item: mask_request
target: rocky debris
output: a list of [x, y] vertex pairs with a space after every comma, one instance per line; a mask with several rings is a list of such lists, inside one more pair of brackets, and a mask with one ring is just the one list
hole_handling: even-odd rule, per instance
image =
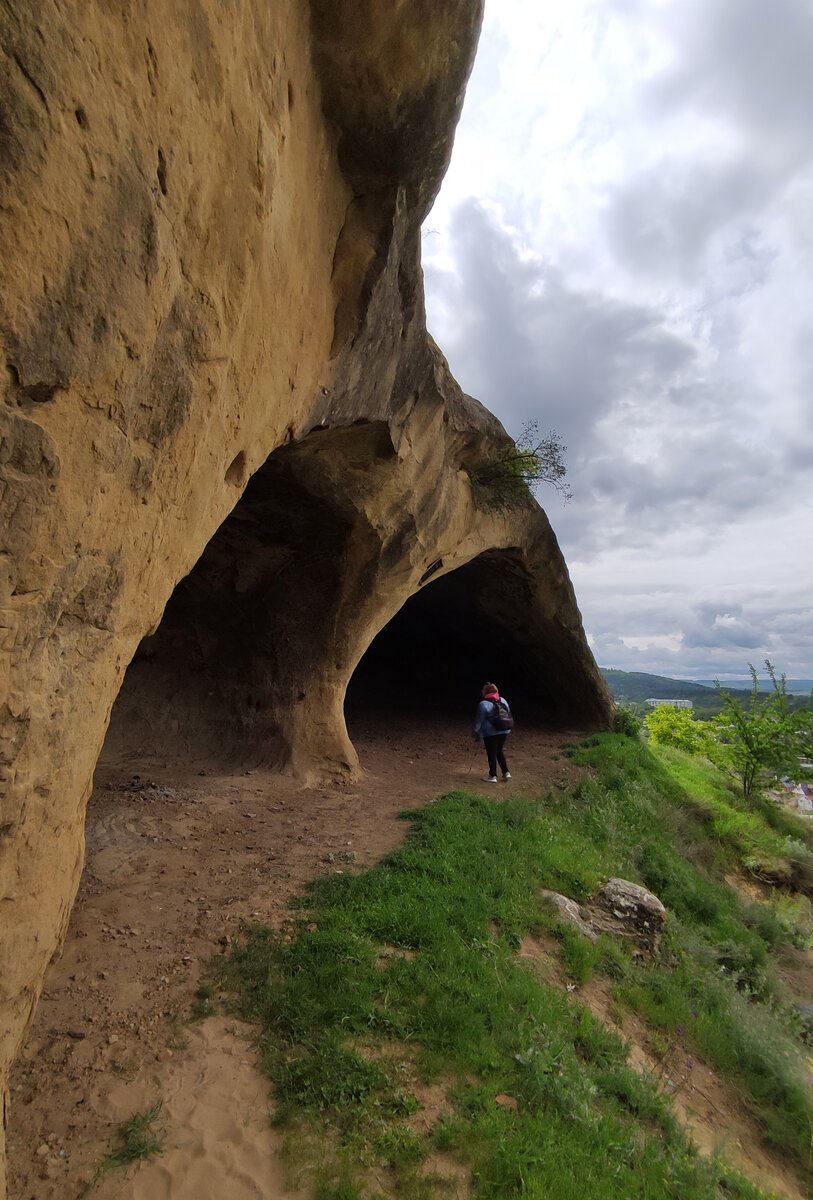
[[176, 789], [162, 785], [150, 780], [142, 780], [140, 776], [135, 775], [127, 782], [108, 782], [104, 785], [106, 790], [132, 793], [147, 801], [163, 801], [172, 803], [182, 799], [189, 800], [189, 796], [182, 796]]
[[583, 911], [576, 901], [563, 895], [549, 890], [546, 890], [541, 894], [555, 906], [563, 923], [569, 925], [588, 940], [596, 942], [598, 935], [588, 923], [584, 916]]
[[650, 958], [658, 953], [666, 923], [666, 910], [658, 898], [642, 886], [617, 878], [611, 878], [599, 890], [590, 907], [590, 920], [595, 929], [630, 939], [635, 943], [637, 953]]
[[610, 878], [599, 890], [588, 904], [581, 906], [571, 899], [560, 894], [546, 890], [541, 894], [554, 904], [562, 921], [593, 942], [601, 933], [631, 941], [634, 947], [633, 956], [652, 960], [659, 951], [667, 919], [665, 907], [657, 897], [642, 886], [617, 878]]

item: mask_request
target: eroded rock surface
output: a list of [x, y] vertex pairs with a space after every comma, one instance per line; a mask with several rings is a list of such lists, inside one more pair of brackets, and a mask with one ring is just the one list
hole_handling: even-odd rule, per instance
[[631, 940], [639, 953], [646, 957], [653, 957], [659, 949], [666, 924], [666, 911], [660, 899], [640, 885], [616, 878], [610, 878], [598, 891], [590, 907], [590, 919], [594, 927]]
[[[466, 470], [506, 442], [500, 423], [459, 390], [425, 328], [419, 249], [420, 226], [445, 170], [481, 15], [477, 1], [422, 0], [386, 7], [368, 0], [252, 0], [112, 5], [104, 0], [0, 0], [0, 322], [3, 694], [0, 704], [0, 762], [4, 791], [0, 821], [0, 1075], [17, 1049], [46, 968], [64, 933], [82, 865], [84, 808], [114, 702], [121, 691], [111, 735], [249, 762], [260, 758], [304, 779], [358, 767], [342, 714], [348, 683], [375, 637], [392, 620], [432, 628], [431, 594], [453, 631], [454, 670], [437, 657], [422, 667], [441, 679], [463, 669], [461, 696], [482, 673], [464, 627], [489, 631], [501, 660], [523, 666], [528, 702], [552, 719], [591, 728], [608, 723], [612, 702], [589, 652], [565, 565], [544, 513], [533, 503], [507, 516], [477, 507]], [[383, 667], [361, 681], [374, 691], [387, 674]]]
[[554, 905], [562, 922], [570, 925], [583, 936], [595, 942], [601, 932], [632, 943], [634, 956], [651, 960], [660, 949], [667, 918], [666, 910], [659, 898], [640, 885], [617, 878], [611, 878], [599, 888], [592, 900], [583, 906], [570, 898], [545, 889], [541, 894]]

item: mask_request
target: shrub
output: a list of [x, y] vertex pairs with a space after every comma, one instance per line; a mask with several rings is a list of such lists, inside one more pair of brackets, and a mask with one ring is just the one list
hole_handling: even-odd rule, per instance
[[760, 694], [758, 676], [753, 664], [748, 664], [753, 684], [747, 703], [716, 685], [726, 707], [715, 720], [720, 740], [726, 743], [729, 757], [735, 773], [740, 780], [745, 798], [751, 796], [764, 769], [771, 769], [779, 773], [794, 772], [798, 775], [800, 757], [809, 756], [813, 750], [813, 712], [806, 708], [793, 710], [786, 688], [786, 676], [777, 677], [773, 665], [766, 658], [765, 666], [774, 690], [766, 697]]
[[675, 747], [689, 753], [712, 757], [715, 751], [715, 741], [710, 723], [698, 721], [689, 709], [676, 709], [669, 705], [658, 705], [644, 720], [644, 725], [648, 732], [650, 741], [654, 745], [665, 745]]
[[615, 732], [626, 737], [636, 738], [640, 735], [641, 723], [629, 709], [623, 707], [619, 707], [615, 716], [614, 726]]
[[517, 440], [506, 446], [494, 457], [486, 459], [472, 467], [469, 472], [475, 496], [484, 506], [498, 511], [509, 510], [527, 503], [540, 483], [549, 484], [567, 500], [573, 497], [564, 480], [566, 469], [564, 458], [566, 449], [558, 434], [552, 431], [545, 438], [539, 438], [537, 422], [528, 422]]

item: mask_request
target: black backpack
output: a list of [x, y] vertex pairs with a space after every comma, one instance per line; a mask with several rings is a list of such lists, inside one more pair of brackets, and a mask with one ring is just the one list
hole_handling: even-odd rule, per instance
[[493, 707], [493, 712], [490, 719], [494, 728], [501, 732], [506, 732], [512, 730], [514, 726], [514, 720], [507, 705], [501, 698], [496, 701], [492, 701]]

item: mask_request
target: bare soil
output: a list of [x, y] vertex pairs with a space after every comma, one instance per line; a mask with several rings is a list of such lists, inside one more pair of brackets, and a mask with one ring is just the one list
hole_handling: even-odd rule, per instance
[[[224, 1016], [188, 1023], [205, 963], [226, 950], [245, 920], [263, 921], [285, 932], [290, 922], [288, 904], [314, 876], [365, 869], [400, 844], [407, 826], [398, 815], [452, 789], [476, 790], [497, 797], [531, 795], [571, 784], [583, 772], [560, 755], [560, 746], [577, 734], [524, 729], [511, 735], [507, 748], [512, 780], [496, 785], [484, 782], [486, 759], [458, 723], [381, 713], [351, 722], [351, 733], [365, 772], [359, 781], [304, 788], [286, 777], [260, 771], [224, 775], [207, 762], [184, 766], [134, 755], [100, 763], [86, 817], [86, 864], [62, 955], [50, 968], [38, 1010], [12, 1077], [8, 1143], [10, 1200], [71, 1200], [89, 1191], [96, 1200], [223, 1200], [304, 1200], [310, 1193], [287, 1189], [280, 1161], [280, 1142], [267, 1117], [271, 1106], [267, 1082], [254, 1068], [249, 1029]], [[740, 1169], [792, 1200], [803, 1197], [791, 1172], [758, 1151], [756, 1132], [721, 1084], [699, 1116], [714, 1132], [697, 1138], [703, 1150], [723, 1143]], [[120, 1122], [162, 1100], [158, 1123], [166, 1137], [164, 1152], [149, 1162], [93, 1178]], [[700, 1106], [695, 1084], [691, 1105], [679, 1104], [689, 1128], [702, 1132], [691, 1112]], [[695, 1077], [707, 1093], [711, 1075], [698, 1064]], [[648, 1062], [644, 1033], [640, 1031], [642, 1063]]]
[[[8, 1138], [10, 1193], [14, 1200], [66, 1200], [90, 1182], [119, 1122], [162, 1099], [168, 1149], [150, 1166], [107, 1175], [92, 1194], [207, 1199], [286, 1196], [277, 1164], [275, 1179], [266, 1177], [277, 1147], [268, 1124], [268, 1086], [251, 1065], [251, 1049], [226, 1031], [235, 1022], [187, 1025], [203, 967], [216, 954], [223, 953], [246, 919], [286, 928], [289, 901], [315, 876], [367, 868], [400, 843], [407, 827], [398, 815], [456, 787], [531, 794], [553, 784], [567, 785], [580, 772], [557, 752], [568, 734], [527, 731], [509, 737], [510, 784], [484, 784], [486, 758], [459, 724], [396, 714], [377, 714], [350, 725], [365, 773], [359, 781], [304, 789], [291, 779], [261, 771], [225, 775], [206, 762], [184, 766], [134, 754], [100, 762], [86, 819], [86, 863], [62, 955], [50, 968], [35, 1018], [11, 1081], [12, 1108]], [[247, 1167], [245, 1139], [233, 1140], [236, 1113], [264, 1151]], [[200, 1097], [209, 1117], [185, 1111], [190, 1095]]]

